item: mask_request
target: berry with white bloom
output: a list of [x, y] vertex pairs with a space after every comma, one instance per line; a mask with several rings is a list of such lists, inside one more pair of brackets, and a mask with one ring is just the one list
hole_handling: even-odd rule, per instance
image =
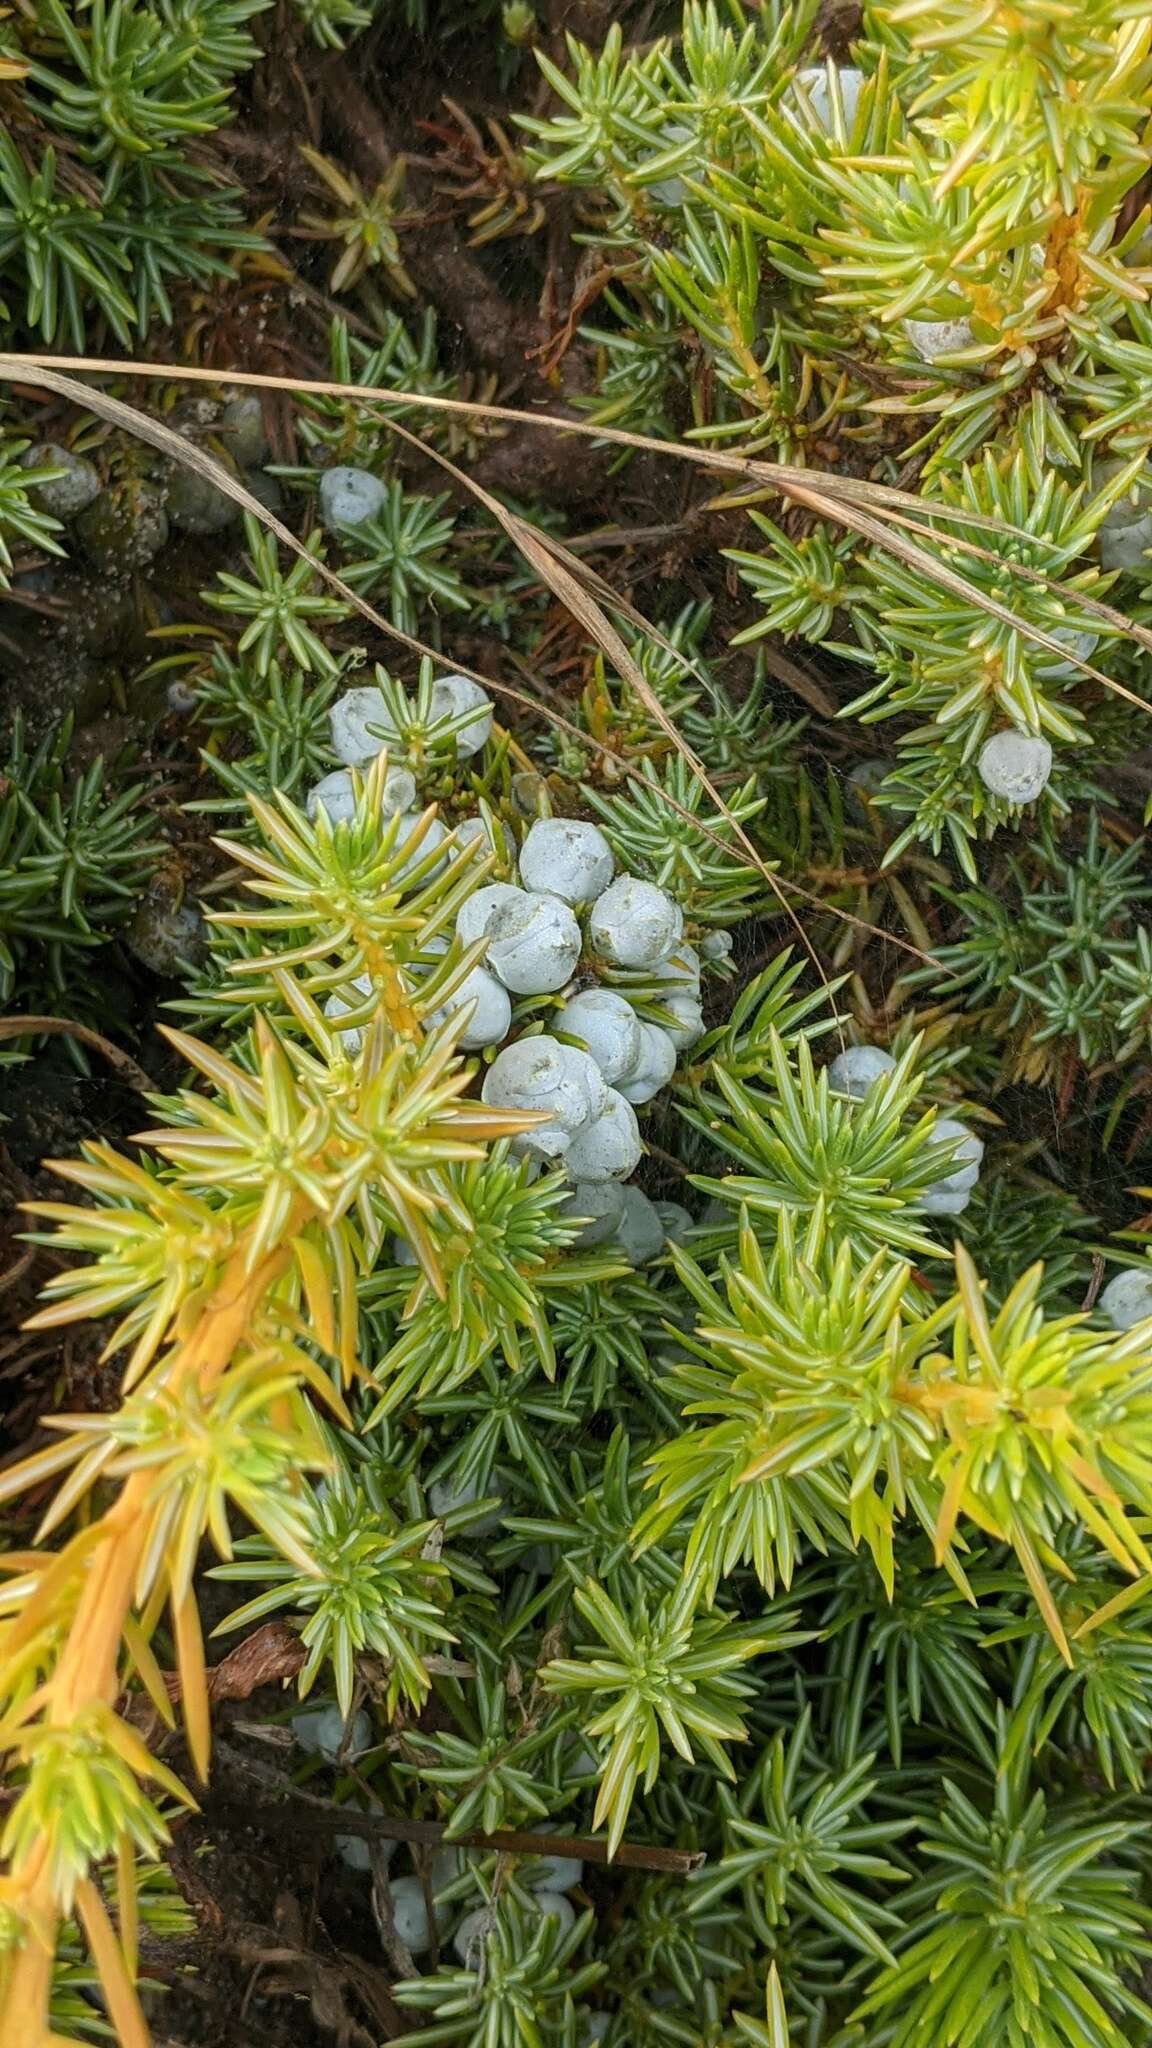
[[473, 892], [460, 907], [456, 919], [456, 933], [462, 944], [468, 946], [487, 936], [490, 922], [499, 908], [506, 904], [519, 901], [525, 893], [513, 884], [500, 882], [486, 884]]
[[460, 1961], [466, 1969], [476, 1973], [480, 1966], [487, 1937], [494, 1925], [495, 1915], [492, 1906], [485, 1905], [470, 1912], [461, 1919], [452, 1936], [452, 1945]]
[[[331, 772], [309, 790], [305, 800], [306, 815], [313, 820], [322, 808], [331, 826], [350, 821], [355, 814], [356, 802], [350, 769], [343, 768]], [[416, 801], [416, 783], [409, 771], [402, 768], [390, 768], [386, 773], [381, 802], [382, 815], [387, 817], [414, 808]]]
[[700, 955], [694, 946], [682, 940], [669, 957], [652, 970], [653, 978], [680, 992], [687, 992], [699, 996], [702, 972]]
[[733, 936], [730, 930], [718, 928], [705, 934], [700, 941], [700, 954], [704, 960], [717, 963], [725, 961], [730, 957], [733, 950]]
[[602, 895], [614, 879], [615, 859], [607, 839], [596, 825], [579, 820], [552, 818], [538, 820], [531, 828], [520, 852], [520, 874], [526, 889], [550, 892], [572, 905], [589, 902]]
[[657, 1200], [653, 1205], [664, 1229], [667, 1241], [683, 1245], [695, 1225], [690, 1211], [682, 1204], [672, 1200]]
[[471, 1003], [476, 1004], [473, 1014], [457, 1041], [461, 1050], [472, 1051], [502, 1043], [511, 1028], [512, 1002], [504, 986], [482, 964], [472, 969], [452, 995], [429, 1016], [428, 1023], [434, 1027], [454, 1012]]
[[[553, 1854], [544, 1854], [525, 1860], [518, 1873], [528, 1886], [537, 1891], [546, 1890], [556, 1894], [565, 1894], [579, 1886], [583, 1879], [584, 1865], [581, 1859]], [[531, 1832], [546, 1838], [548, 1830], [537, 1826]]]
[[930, 1143], [953, 1141], [953, 1163], [949, 1171], [926, 1189], [920, 1199], [920, 1205], [928, 1215], [949, 1215], [961, 1213], [969, 1201], [971, 1192], [977, 1181], [984, 1150], [983, 1141], [958, 1120], [946, 1116], [937, 1118], [930, 1136]]
[[1034, 802], [1045, 789], [1051, 773], [1053, 757], [1051, 744], [1044, 737], [1028, 735], [1011, 729], [992, 734], [983, 744], [977, 762], [978, 774], [989, 793], [1017, 805]]
[[52, 467], [65, 471], [61, 477], [34, 487], [35, 502], [49, 515], [63, 519], [75, 516], [87, 508], [99, 495], [103, 487], [99, 473], [91, 462], [61, 444], [41, 443], [27, 449], [20, 460], [24, 468]]
[[[402, 880], [442, 846], [449, 834], [438, 816], [427, 818], [425, 813], [413, 811], [398, 814], [394, 847], [400, 853], [411, 840], [411, 852], [396, 871], [396, 880]], [[423, 822], [423, 828], [417, 841], [413, 836]]]
[[493, 851], [505, 859], [511, 859], [513, 849], [507, 829], [498, 819], [476, 816], [462, 819], [454, 826], [454, 837], [460, 847], [475, 845], [481, 855]]
[[379, 688], [375, 685], [362, 685], [345, 692], [330, 706], [329, 717], [332, 750], [340, 761], [349, 766], [361, 766], [374, 759], [383, 747], [396, 744], [398, 736]]
[[827, 1069], [829, 1084], [833, 1091], [858, 1099], [864, 1097], [873, 1084], [892, 1071], [897, 1062], [891, 1054], [878, 1047], [863, 1045], [848, 1047], [832, 1061]]
[[338, 465], [324, 471], [320, 479], [318, 492], [321, 521], [330, 532], [337, 532], [342, 528], [359, 525], [378, 516], [387, 501], [386, 486], [372, 473], [346, 465]]
[[637, 1066], [642, 1048], [640, 1021], [630, 1004], [621, 996], [609, 990], [590, 989], [577, 993], [564, 1004], [554, 1019], [554, 1029], [564, 1036], [577, 1039], [596, 1062], [608, 1083], [614, 1083]]
[[305, 810], [308, 818], [313, 821], [322, 809], [331, 827], [350, 821], [355, 814], [356, 802], [350, 771], [345, 768], [333, 771], [323, 778], [308, 791], [305, 801]]
[[666, 1232], [654, 1204], [640, 1189], [630, 1184], [622, 1188], [624, 1205], [616, 1236], [625, 1256], [635, 1268], [649, 1263], [660, 1255], [666, 1242]]
[[[426, 1952], [432, 1945], [432, 1923], [422, 1882], [415, 1877], [399, 1879], [389, 1885], [393, 1928], [398, 1940], [414, 1955]], [[448, 1917], [448, 1912], [436, 1907], [435, 1915], [437, 1926], [442, 1926]]]
[[559, 1923], [560, 1936], [566, 1935], [575, 1924], [576, 1912], [570, 1900], [559, 1891], [543, 1889], [535, 1893], [535, 1903], [541, 1914], [554, 1919]]
[[636, 1168], [642, 1155], [642, 1142], [634, 1109], [617, 1090], [609, 1089], [607, 1106], [600, 1116], [586, 1124], [573, 1138], [565, 1155], [566, 1168], [578, 1181], [588, 1183], [625, 1180]]
[[671, 1079], [676, 1067], [677, 1049], [669, 1033], [654, 1024], [640, 1020], [641, 1052], [636, 1066], [618, 1082], [619, 1091], [629, 1103], [639, 1105], [651, 1100]]
[[[1090, 660], [1098, 643], [1099, 637], [1097, 633], [1068, 626], [1056, 626], [1049, 629], [1050, 637], [1069, 650], [1069, 654], [1085, 661]], [[1081, 673], [1073, 659], [1052, 658], [1046, 650], [1036, 647], [1034, 651], [1037, 673], [1047, 678], [1074, 677]]]
[[237, 503], [208, 478], [181, 467], [172, 478], [165, 501], [169, 518], [174, 526], [186, 532], [205, 535], [223, 531], [238, 518], [240, 509]]
[[971, 1198], [971, 1187], [958, 1189], [946, 1187], [941, 1184], [927, 1189], [920, 1199], [920, 1207], [928, 1216], [949, 1216], [961, 1214], [968, 1206]]
[[579, 1182], [562, 1205], [559, 1213], [567, 1220], [583, 1219], [583, 1226], [575, 1242], [583, 1248], [607, 1242], [614, 1237], [625, 1206], [623, 1190], [617, 1181]]
[[970, 320], [965, 316], [950, 319], [930, 320], [906, 319], [903, 324], [905, 333], [914, 351], [923, 361], [932, 362], [939, 358], [969, 347], [974, 339]]
[[342, 1756], [353, 1756], [367, 1750], [371, 1741], [371, 1721], [366, 1711], [358, 1710], [349, 1723], [345, 1740], [345, 1718], [338, 1705], [306, 1707], [292, 1717], [292, 1731], [301, 1747], [310, 1753], [319, 1755], [332, 1764]]
[[1116, 1330], [1123, 1331], [1152, 1316], [1152, 1268], [1126, 1270], [1115, 1275], [1101, 1291], [1097, 1305], [1099, 1312], [1106, 1316]]
[[[371, 1870], [373, 1844], [367, 1838], [352, 1834], [339, 1834], [334, 1837], [334, 1846], [345, 1865], [352, 1870], [365, 1873]], [[377, 1837], [375, 1846], [383, 1858], [385, 1869], [391, 1864], [398, 1846], [397, 1842]], [[380, 1800], [371, 1797], [367, 1803], [369, 1812], [381, 1813], [383, 1809]]]
[[476, 1860], [471, 1853], [454, 1846], [440, 1848], [433, 1854], [429, 1868], [429, 1884], [437, 1900], [465, 1871]]
[[487, 964], [507, 988], [518, 994], [555, 993], [570, 980], [582, 953], [582, 933], [571, 908], [557, 897], [517, 890], [497, 903], [486, 923]]
[[224, 405], [217, 431], [235, 460], [243, 466], [258, 466], [268, 461], [270, 451], [263, 420], [263, 405], [259, 391], [245, 391], [239, 393]]
[[[462, 1480], [448, 1479], [436, 1481], [428, 1488], [428, 1500], [431, 1513], [438, 1519], [444, 1519], [461, 1508], [470, 1506], [478, 1500], [500, 1492], [493, 1481], [483, 1487], [476, 1478]], [[468, 1524], [468, 1536], [489, 1533], [501, 1525], [504, 1509], [503, 1495], [499, 1504]]]
[[436, 678], [431, 689], [432, 714], [435, 721], [471, 714], [453, 736], [459, 758], [468, 758], [480, 751], [489, 739], [493, 721], [492, 701], [485, 690], [469, 678], [455, 673]]
[[597, 2045], [605, 2040], [611, 2025], [611, 2017], [608, 2013], [598, 2012], [585, 2015], [585, 2032], [583, 2048], [597, 2048]]
[[[332, 992], [323, 1005], [324, 1015], [331, 1021], [336, 1021], [357, 1006], [345, 1001], [338, 992]], [[361, 1027], [350, 1027], [340, 1032], [341, 1043], [350, 1055], [355, 1056], [360, 1050], [363, 1040], [363, 1031]], [[370, 996], [372, 989], [371, 977], [365, 973], [353, 978], [348, 986], [362, 997]]]
[[591, 910], [588, 930], [593, 948], [600, 956], [615, 965], [633, 969], [648, 969], [658, 966], [669, 957], [682, 939], [683, 915], [678, 904], [666, 891], [641, 878], [622, 876], [597, 898]]
[[[824, 131], [830, 131], [833, 124], [833, 106], [827, 70], [823, 65], [800, 68], [796, 75], [796, 83], [802, 87], [817, 123]], [[845, 129], [852, 129], [864, 79], [862, 72], [853, 66], [834, 67], [842, 103]]]
[[604, 1112], [609, 1094], [599, 1069], [589, 1055], [545, 1035], [525, 1037], [508, 1046], [495, 1058], [484, 1079], [481, 1098], [488, 1105], [544, 1112], [548, 1121], [513, 1141], [516, 1147], [550, 1157], [563, 1156], [577, 1132]]
[[[1146, 570], [1152, 546], [1152, 467], [1139, 473], [1124, 495], [1108, 508], [1098, 530], [1100, 562], [1106, 570]], [[1099, 484], [1106, 484], [1122, 465], [1116, 460], [1096, 467], [1093, 480]]]
[[696, 1044], [704, 1032], [704, 1019], [702, 1006], [698, 998], [687, 990], [660, 996], [661, 1009], [665, 1013], [662, 1028], [677, 1051], [684, 1051]]

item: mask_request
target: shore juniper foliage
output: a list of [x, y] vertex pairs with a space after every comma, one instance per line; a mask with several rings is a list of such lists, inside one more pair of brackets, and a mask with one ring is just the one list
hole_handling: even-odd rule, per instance
[[[350, 1816], [436, 1823], [436, 1853], [331, 1833], [320, 1884], [372, 1899], [391, 1996], [420, 2048], [1152, 2048], [1152, 1265], [1147, 1254], [1152, 870], [1143, 838], [1152, 611], [1152, 17], [1140, 0], [878, 0], [837, 19], [808, 0], [618, 7], [595, 47], [551, 31], [542, 8], [396, 0], [16, 0], [0, 17], [0, 284], [11, 347], [203, 362], [220, 384], [117, 386], [205, 450], [300, 538], [309, 556], [100, 413], [6, 397], [0, 454], [3, 645], [79, 609], [95, 619], [75, 703], [17, 701], [0, 767], [0, 995], [18, 1023], [0, 1046], [7, 1075], [46, 1058], [42, 1014], [110, 1025], [124, 974], [161, 1007], [150, 1094], [121, 1141], [103, 1127], [30, 1184], [31, 1340], [80, 1323], [99, 1363], [0, 1478], [7, 1545], [0, 1601], [0, 2048], [109, 2038], [143, 2048], [162, 2005], [153, 1959], [192, 1922], [165, 1858], [212, 1772], [212, 1666], [273, 1624], [291, 1675], [244, 1709], [278, 1724], [277, 1767]], [[612, 432], [689, 445], [669, 471], [699, 502], [622, 553], [591, 545], [600, 595], [632, 565], [619, 668], [575, 626], [483, 508], [358, 397], [303, 389], [267, 404], [226, 377], [279, 292], [331, 383], [485, 402], [501, 381], [425, 304], [423, 226], [450, 216], [470, 258], [501, 242], [554, 309], [545, 224], [573, 242], [581, 282], [547, 373], [592, 430], [615, 521], [648, 460]], [[513, 111], [484, 130], [454, 105], [374, 182], [325, 127], [299, 150], [296, 211], [256, 213], [227, 137], [274, 65], [323, 89], [345, 52], [407, 42], [426, 66], [467, 33]], [[409, 405], [404, 418], [465, 474], [502, 450], [503, 427]], [[528, 489], [515, 503], [551, 545], [588, 544], [589, 520]], [[792, 485], [706, 470], [716, 452], [794, 466]], [[317, 560], [425, 653], [385, 642]], [[833, 518], [822, 477], [859, 487]]]

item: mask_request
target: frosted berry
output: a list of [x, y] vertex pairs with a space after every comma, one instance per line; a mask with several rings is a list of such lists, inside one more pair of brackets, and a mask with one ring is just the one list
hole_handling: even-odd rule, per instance
[[562, 1205], [559, 1213], [567, 1221], [581, 1220], [582, 1228], [575, 1242], [583, 1247], [609, 1242], [614, 1237], [625, 1206], [622, 1187], [615, 1181], [579, 1182]]
[[466, 1969], [475, 1972], [479, 1970], [487, 1937], [494, 1924], [495, 1916], [491, 1906], [485, 1905], [470, 1912], [462, 1918], [452, 1935], [452, 1946], [460, 1961]]
[[652, 971], [653, 979], [669, 986], [669, 990], [681, 993], [687, 992], [699, 997], [701, 981], [701, 960], [696, 948], [682, 939], [673, 952]]
[[[366, 1873], [373, 1868], [373, 1846], [382, 1857], [385, 1869], [391, 1864], [398, 1846], [397, 1842], [378, 1836], [373, 1844], [368, 1838], [353, 1834], [339, 1834], [334, 1837], [334, 1846], [344, 1864], [354, 1871]], [[368, 1811], [378, 1813], [383, 1811], [381, 1803], [374, 1798], [367, 1801]]]
[[653, 1205], [663, 1227], [668, 1242], [683, 1244], [695, 1226], [691, 1212], [681, 1203], [671, 1200], [656, 1200]]
[[503, 882], [487, 883], [473, 892], [460, 907], [456, 919], [456, 931], [461, 944], [467, 946], [487, 937], [490, 920], [501, 906], [521, 899], [526, 893], [512, 884]]
[[616, 865], [610, 844], [596, 825], [578, 820], [550, 818], [538, 820], [530, 829], [520, 853], [520, 874], [526, 889], [547, 891], [574, 905], [589, 902], [602, 895], [612, 882]]
[[968, 1207], [971, 1197], [971, 1187], [957, 1188], [946, 1187], [943, 1182], [926, 1190], [920, 1198], [920, 1207], [927, 1216], [948, 1216], [960, 1214]]
[[411, 876], [417, 868], [442, 847], [448, 836], [446, 828], [438, 816], [427, 817], [423, 812], [400, 812], [396, 817], [394, 849], [398, 854], [403, 854], [406, 847], [411, 847], [396, 871], [395, 880], [402, 881]]
[[947, 1215], [960, 1213], [967, 1205], [971, 1192], [977, 1181], [984, 1150], [983, 1141], [958, 1120], [946, 1116], [937, 1118], [930, 1137], [929, 1143], [953, 1142], [953, 1164], [940, 1180], [931, 1184], [920, 1198], [920, 1205], [928, 1215]]
[[468, 758], [481, 750], [490, 737], [493, 719], [493, 709], [491, 699], [481, 686], [462, 675], [451, 674], [437, 678], [432, 686], [431, 697], [434, 721], [471, 714], [453, 736], [459, 758]]
[[597, 1063], [606, 1081], [612, 1084], [637, 1067], [642, 1047], [640, 1022], [630, 1004], [621, 996], [609, 990], [589, 989], [578, 993], [564, 1004], [554, 1018], [554, 1029], [559, 1034], [577, 1039]]
[[322, 524], [331, 532], [360, 525], [378, 516], [387, 501], [387, 489], [379, 479], [369, 472], [346, 465], [337, 465], [323, 472], [320, 478], [318, 493]]
[[582, 935], [571, 908], [557, 897], [520, 891], [502, 899], [487, 921], [488, 950], [485, 962], [507, 988], [518, 994], [555, 993], [570, 980], [582, 952]]
[[1050, 777], [1053, 757], [1051, 745], [1046, 739], [1012, 730], [1003, 730], [992, 735], [985, 741], [978, 758], [977, 767], [982, 782], [990, 794], [1017, 805], [1033, 803], [1042, 793]]
[[563, 1893], [556, 1890], [542, 1889], [535, 1893], [535, 1903], [541, 1914], [554, 1919], [558, 1922], [561, 1936], [566, 1935], [575, 1924], [576, 1912], [571, 1902]]
[[1152, 1315], [1152, 1267], [1140, 1269], [1128, 1269], [1117, 1274], [1103, 1287], [1097, 1302], [1098, 1311], [1105, 1316], [1116, 1330], [1124, 1331]]
[[551, 1158], [564, 1155], [577, 1132], [603, 1112], [609, 1094], [600, 1072], [591, 1057], [544, 1034], [520, 1039], [500, 1052], [485, 1075], [481, 1098], [488, 1105], [543, 1112], [549, 1120], [516, 1140], [517, 1148]]
[[[578, 1858], [544, 1853], [525, 1860], [517, 1873], [527, 1885], [536, 1891], [545, 1890], [559, 1894], [568, 1893], [581, 1884], [584, 1872], [584, 1863]], [[534, 1828], [532, 1832], [546, 1838], [546, 1831], [542, 1828]]]
[[[356, 812], [356, 800], [350, 769], [344, 768], [333, 771], [308, 791], [305, 801], [306, 816], [314, 820], [322, 808], [331, 826], [351, 821]], [[387, 770], [381, 802], [381, 813], [386, 817], [411, 809], [416, 802], [416, 783], [410, 772], [402, 768]]]
[[594, 903], [589, 920], [589, 934], [593, 948], [603, 959], [623, 968], [648, 969], [660, 965], [674, 951], [683, 934], [683, 914], [668, 892], [642, 879], [628, 876], [618, 878]]
[[[1139, 473], [1124, 495], [1111, 505], [1104, 515], [1098, 530], [1100, 563], [1107, 570], [1147, 570], [1147, 556], [1152, 550], [1152, 467]], [[1094, 484], [1106, 484], [1122, 465], [1115, 459], [1094, 467]]]
[[67, 519], [80, 513], [98, 497], [102, 488], [100, 475], [92, 463], [60, 444], [42, 443], [27, 450], [21, 459], [25, 468], [57, 467], [65, 473], [53, 481], [34, 486], [32, 493], [38, 506], [54, 518]]
[[239, 519], [241, 507], [209, 478], [181, 465], [171, 479], [166, 498], [166, 509], [174, 527], [193, 534], [206, 535], [223, 531]]
[[[335, 1023], [341, 1017], [348, 1014], [356, 1006], [344, 1000], [343, 996], [337, 992], [332, 992], [323, 1005], [324, 1016]], [[363, 1031], [361, 1027], [352, 1026], [339, 1032], [341, 1043], [350, 1055], [355, 1056], [360, 1050], [363, 1039]], [[372, 983], [369, 975], [363, 974], [353, 978], [349, 987], [365, 999], [372, 993]]]
[[677, 1055], [676, 1047], [670, 1035], [658, 1026], [640, 1020], [641, 1052], [636, 1066], [619, 1080], [618, 1089], [627, 1101], [635, 1105], [646, 1103], [668, 1084], [675, 1070]]
[[[1089, 661], [1098, 645], [1099, 635], [1093, 631], [1067, 626], [1056, 626], [1047, 629], [1051, 637], [1081, 661]], [[1044, 649], [1035, 646], [1031, 651], [1036, 664], [1037, 673], [1044, 677], [1055, 678], [1066, 676], [1074, 678], [1081, 673], [1074, 660], [1053, 657]]]
[[310, 1753], [319, 1755], [332, 1764], [342, 1756], [355, 1756], [370, 1747], [372, 1730], [369, 1715], [359, 1709], [349, 1723], [345, 1740], [345, 1717], [338, 1706], [331, 1704], [305, 1708], [293, 1716], [291, 1723], [292, 1731], [301, 1747]]
[[[817, 124], [826, 131], [831, 131], [833, 124], [833, 106], [826, 66], [811, 66], [800, 69], [796, 75], [796, 81], [803, 89]], [[843, 111], [845, 128], [850, 130], [853, 126], [864, 79], [862, 72], [854, 67], [835, 67]]]
[[665, 1015], [661, 1027], [677, 1051], [684, 1051], [696, 1044], [704, 1032], [704, 1018], [701, 1004], [697, 997], [685, 989], [660, 996], [660, 1006]]
[[360, 766], [375, 759], [382, 748], [396, 744], [399, 737], [389, 717], [381, 692], [376, 685], [364, 685], [349, 690], [331, 705], [329, 716], [332, 749], [339, 761], [350, 766]]
[[217, 432], [235, 460], [243, 466], [259, 466], [268, 460], [270, 451], [264, 426], [262, 401], [257, 391], [241, 392], [226, 404], [222, 412]]
[[475, 1005], [472, 1016], [457, 1041], [461, 1050], [471, 1051], [502, 1043], [511, 1028], [511, 1000], [504, 986], [483, 966], [477, 966], [469, 973], [450, 997], [429, 1016], [428, 1023], [433, 1027], [455, 1012], [471, 1003]]
[[626, 1179], [638, 1166], [643, 1150], [635, 1111], [623, 1096], [609, 1088], [607, 1107], [598, 1117], [584, 1125], [573, 1138], [565, 1156], [567, 1171], [580, 1182], [617, 1181]]
[[499, 820], [476, 816], [460, 820], [454, 827], [454, 837], [460, 847], [475, 845], [480, 856], [491, 851], [504, 860], [511, 861], [513, 850], [510, 837], [504, 825]]
[[[400, 1878], [389, 1885], [393, 1927], [396, 1938], [413, 1954], [425, 1953], [432, 1945], [432, 1925], [423, 1884], [418, 1878]], [[435, 1916], [438, 1927], [449, 1915], [437, 1907]]]
[[932, 362], [939, 358], [969, 347], [974, 339], [970, 321], [966, 316], [950, 319], [926, 320], [908, 319], [903, 322], [905, 333], [914, 351], [923, 361]]
[[830, 1088], [835, 1092], [859, 1099], [864, 1097], [872, 1085], [892, 1071], [897, 1063], [891, 1054], [878, 1047], [863, 1045], [848, 1047], [831, 1062], [827, 1070]]
[[631, 1184], [622, 1189], [624, 1205], [616, 1236], [625, 1256], [634, 1267], [646, 1265], [659, 1256], [664, 1249], [666, 1234], [655, 1206], [643, 1191]]

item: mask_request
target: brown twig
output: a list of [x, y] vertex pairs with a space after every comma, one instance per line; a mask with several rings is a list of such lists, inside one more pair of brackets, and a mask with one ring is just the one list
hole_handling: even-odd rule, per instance
[[0, 1039], [56, 1034], [72, 1037], [99, 1052], [112, 1067], [138, 1092], [149, 1094], [157, 1092], [157, 1084], [133, 1058], [92, 1028], [77, 1021], [50, 1015], [29, 1014], [0, 1018]]
[[[371, 1840], [389, 1840], [436, 1848], [445, 1840], [444, 1824], [360, 1811], [331, 1802], [309, 1800], [303, 1811], [298, 1804], [307, 1797], [295, 1790], [286, 1794], [281, 1807], [246, 1804], [234, 1807], [223, 1801], [213, 1813], [245, 1818], [253, 1826], [287, 1827], [321, 1835], [348, 1834]], [[706, 1861], [705, 1853], [623, 1842], [610, 1859], [607, 1841], [596, 1837], [548, 1835], [544, 1837], [524, 1831], [500, 1830], [489, 1833], [467, 1832], [451, 1837], [450, 1846], [470, 1847], [486, 1851], [539, 1856], [544, 1846], [549, 1854], [580, 1859], [602, 1866], [647, 1870], [686, 1878]]]
[[[444, 1824], [364, 1811], [317, 1797], [291, 1785], [271, 1768], [241, 1756], [227, 1744], [216, 1743], [216, 1758], [224, 1773], [254, 1779], [276, 1796], [268, 1801], [211, 1800], [213, 1816], [271, 1829], [328, 1835], [355, 1835], [367, 1840], [399, 1841], [436, 1849], [445, 1839]], [[549, 1854], [576, 1858], [602, 1866], [648, 1870], [685, 1878], [706, 1861], [704, 1853], [623, 1842], [611, 1858], [605, 1839], [584, 1836], [538, 1835], [524, 1831], [500, 1830], [492, 1832], [472, 1831], [451, 1837], [451, 1845], [512, 1854], [541, 1855], [543, 1842]]]

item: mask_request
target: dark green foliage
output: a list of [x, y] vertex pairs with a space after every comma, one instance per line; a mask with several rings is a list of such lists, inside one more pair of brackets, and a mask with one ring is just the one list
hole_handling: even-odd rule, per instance
[[80, 774], [68, 766], [71, 729], [67, 722], [30, 750], [18, 718], [0, 778], [0, 1001], [21, 994], [20, 1008], [38, 1007], [27, 1000], [20, 980], [27, 971], [34, 987], [47, 983], [57, 995], [83, 975], [85, 959], [125, 921], [145, 887], [163, 843], [149, 836], [151, 821], [143, 806], [144, 784], [130, 782], [116, 793], [107, 792], [105, 764], [97, 758]]

